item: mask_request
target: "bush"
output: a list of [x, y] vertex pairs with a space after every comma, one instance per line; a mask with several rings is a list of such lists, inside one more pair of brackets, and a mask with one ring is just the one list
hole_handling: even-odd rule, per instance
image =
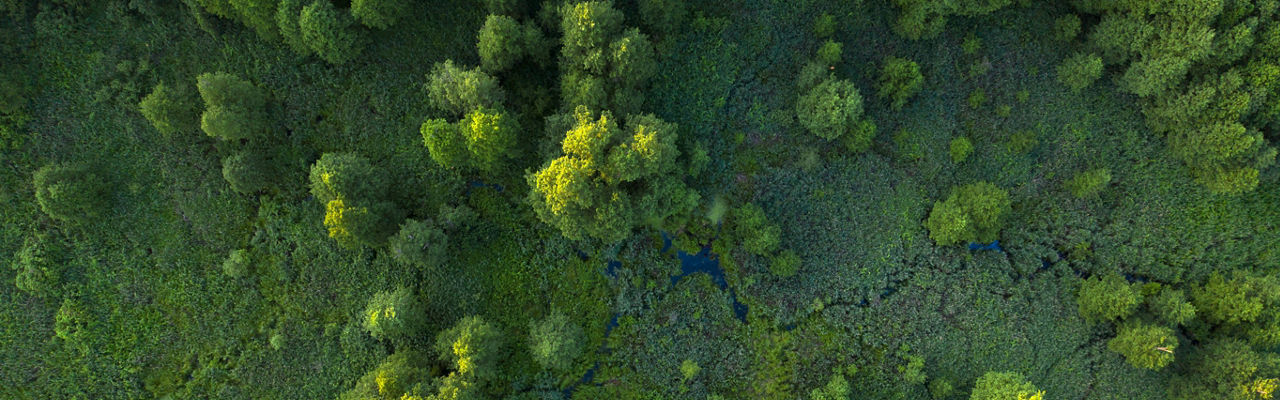
[[351, 0], [350, 14], [357, 20], [368, 27], [380, 29], [387, 29], [396, 23], [400, 17], [406, 13], [408, 7], [407, 0]]
[[964, 161], [972, 152], [974, 148], [972, 143], [967, 137], [958, 137], [951, 140], [949, 147], [949, 154], [953, 163], [958, 164]]
[[222, 269], [225, 275], [232, 278], [240, 278], [246, 276], [251, 266], [251, 262], [249, 252], [243, 249], [238, 249], [230, 252], [227, 258], [222, 265]]
[[1004, 219], [1011, 211], [1011, 204], [1006, 191], [988, 182], [979, 182], [954, 188], [946, 199], [935, 202], [932, 210], [925, 223], [930, 235], [941, 247], [964, 242], [990, 242], [996, 240], [1004, 224]]
[[837, 64], [841, 61], [842, 45], [841, 43], [831, 40], [827, 40], [819, 49], [817, 53], [817, 60], [824, 65], [832, 66]]
[[821, 39], [830, 37], [834, 34], [836, 26], [835, 18], [830, 13], [824, 13], [814, 19], [813, 30], [815, 36]]
[[979, 109], [986, 103], [987, 99], [984, 88], [975, 88], [970, 94], [967, 98], [967, 102], [970, 107], [975, 110]]
[[749, 203], [735, 209], [732, 213], [730, 220], [733, 237], [738, 239], [745, 250], [749, 253], [760, 256], [770, 256], [777, 250], [780, 240], [781, 229], [776, 225], [769, 222], [762, 209], [757, 205]]
[[902, 108], [910, 98], [921, 90], [923, 81], [918, 65], [913, 61], [895, 57], [887, 57], [878, 81], [878, 96], [882, 98], [888, 98], [892, 100], [892, 107], [896, 110]]
[[1126, 318], [1134, 312], [1141, 299], [1140, 293], [1120, 275], [1113, 273], [1101, 276], [1097, 275], [1083, 281], [1079, 293], [1077, 302], [1081, 316], [1090, 323], [1105, 322], [1112, 322]]
[[1095, 196], [1109, 184], [1112, 178], [1108, 169], [1104, 168], [1098, 168], [1078, 173], [1064, 184], [1074, 197], [1081, 198]]
[[836, 139], [855, 128], [862, 116], [863, 112], [862, 97], [852, 83], [846, 80], [837, 80], [833, 78], [829, 78], [799, 98], [796, 103], [796, 111], [801, 124], [812, 133], [824, 139], [831, 140]]
[[573, 360], [582, 353], [586, 339], [581, 328], [557, 310], [553, 312], [541, 321], [530, 323], [529, 340], [530, 351], [535, 361], [544, 368], [559, 372], [567, 371], [572, 365]]
[[801, 258], [793, 251], [788, 249], [780, 251], [770, 259], [769, 271], [776, 276], [783, 277], [790, 277], [795, 275], [799, 271], [801, 264]]
[[194, 131], [198, 126], [198, 107], [189, 90], [181, 90], [170, 87], [162, 83], [156, 85], [151, 93], [144, 97], [139, 104], [139, 109], [142, 114], [162, 135], [167, 137], [177, 133]]
[[35, 172], [33, 178], [37, 203], [45, 214], [58, 221], [72, 223], [85, 223], [102, 215], [107, 207], [107, 189], [100, 176], [83, 164], [57, 163], [46, 165]]
[[375, 339], [397, 341], [408, 340], [419, 334], [426, 322], [426, 310], [420, 301], [407, 288], [400, 288], [392, 292], [381, 291], [374, 294], [368, 302], [364, 314], [364, 327]]
[[1101, 58], [1095, 54], [1077, 53], [1063, 61], [1057, 68], [1058, 80], [1063, 84], [1072, 90], [1077, 92], [1084, 88], [1089, 86], [1101, 76], [1103, 68], [1103, 63]]

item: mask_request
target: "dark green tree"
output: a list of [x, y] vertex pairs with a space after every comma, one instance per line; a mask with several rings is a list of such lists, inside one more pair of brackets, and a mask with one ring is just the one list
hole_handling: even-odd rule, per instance
[[13, 255], [13, 262], [12, 266], [15, 271], [15, 284], [17, 288], [37, 297], [52, 297], [56, 295], [62, 284], [62, 274], [64, 270], [64, 255], [65, 247], [51, 234], [38, 232], [24, 238], [22, 247]]
[[329, 0], [316, 0], [301, 10], [298, 21], [299, 26], [303, 39], [307, 44], [319, 57], [332, 64], [343, 64], [357, 57], [362, 51], [365, 44], [362, 34], [351, 15], [347, 13], [339, 12]]
[[1058, 80], [1064, 85], [1074, 91], [1079, 91], [1090, 85], [1101, 76], [1103, 68], [1103, 63], [1100, 57], [1091, 53], [1077, 53], [1066, 59], [1057, 68]]
[[201, 128], [210, 136], [226, 140], [237, 140], [264, 137], [268, 129], [266, 110], [267, 93], [254, 84], [227, 73], [218, 72], [201, 74], [197, 79], [197, 88], [205, 104], [205, 110], [201, 117]]
[[1063, 184], [1073, 196], [1077, 198], [1082, 198], [1095, 196], [1109, 185], [1112, 179], [1109, 169], [1103, 168], [1095, 168], [1075, 174], [1075, 176]]
[[669, 35], [679, 33], [687, 19], [688, 11], [684, 0], [639, 0], [638, 5], [642, 23], [649, 27], [652, 33], [659, 35]]
[[[1223, 338], [1205, 344], [1200, 352], [1194, 356], [1187, 371], [1170, 384], [1170, 398], [1181, 400], [1210, 399], [1254, 400], [1268, 399], [1275, 389], [1274, 376], [1276, 363], [1280, 363], [1280, 357], [1272, 352], [1259, 353], [1255, 351], [1245, 342], [1234, 339]], [[1272, 377], [1272, 383], [1265, 382]]]
[[1124, 356], [1127, 362], [1134, 367], [1155, 370], [1161, 369], [1173, 361], [1178, 342], [1177, 338], [1172, 330], [1166, 327], [1138, 322], [1132, 322], [1121, 325], [1116, 337], [1108, 341], [1107, 345], [1109, 349]]
[[1053, 31], [1055, 39], [1065, 42], [1069, 42], [1073, 40], [1078, 36], [1081, 29], [1081, 20], [1076, 14], [1067, 14], [1055, 20]]
[[781, 230], [777, 225], [769, 222], [762, 208], [752, 203], [748, 203], [733, 210], [729, 219], [731, 231], [734, 237], [741, 241], [741, 245], [749, 253], [762, 256], [772, 255], [778, 248], [780, 240]]
[[257, 193], [268, 189], [274, 186], [273, 180], [276, 175], [274, 169], [262, 155], [255, 151], [245, 150], [236, 153], [224, 159], [222, 165], [222, 174], [233, 190], [242, 193]]
[[1155, 295], [1147, 297], [1147, 304], [1153, 314], [1165, 323], [1172, 326], [1183, 325], [1193, 320], [1196, 314], [1196, 308], [1186, 299], [1183, 291], [1169, 287], [1165, 287]]
[[36, 200], [42, 210], [53, 219], [63, 222], [78, 223], [85, 223], [102, 215], [108, 206], [106, 185], [98, 174], [84, 164], [65, 163], [47, 164], [34, 172], [33, 179]]
[[1262, 315], [1268, 300], [1274, 299], [1280, 287], [1273, 280], [1254, 276], [1237, 271], [1229, 279], [1218, 273], [1212, 274], [1204, 284], [1192, 289], [1192, 302], [1199, 317], [1205, 321], [1217, 325], [1234, 325], [1256, 321]]
[[1112, 322], [1126, 318], [1133, 313], [1142, 299], [1140, 293], [1121, 276], [1115, 273], [1103, 275], [1096, 275], [1083, 281], [1077, 299], [1080, 314], [1087, 321], [1092, 323], [1101, 322]]
[[361, 245], [382, 245], [388, 237], [396, 232], [397, 224], [402, 216], [401, 211], [387, 199], [388, 182], [384, 175], [375, 170], [365, 157], [352, 153], [325, 153], [312, 167], [310, 172], [311, 192], [315, 199], [325, 206], [326, 213], [324, 223], [331, 237], [344, 247], [355, 247]]
[[929, 236], [942, 246], [965, 242], [988, 242], [996, 240], [1004, 224], [1004, 219], [1011, 211], [1011, 204], [1006, 191], [988, 182], [978, 182], [954, 188], [946, 199], [935, 202], [928, 219], [925, 224], [929, 231]]
[[[655, 74], [657, 67], [655, 59], [655, 51], [647, 35], [640, 33], [638, 29], [631, 28], [627, 30], [610, 45], [609, 62], [610, 68], [609, 77], [611, 82], [630, 88], [637, 88], [646, 83]], [[615, 99], [615, 103], [619, 100]]]
[[852, 83], [846, 80], [839, 80], [830, 77], [799, 98], [796, 102], [796, 111], [801, 124], [812, 133], [824, 139], [831, 140], [836, 139], [847, 133], [855, 130], [863, 116], [863, 109], [862, 98]]
[[408, 10], [408, 0], [351, 0], [350, 14], [361, 23], [369, 27], [379, 29], [386, 29], [396, 24], [401, 16], [405, 14]]
[[830, 66], [838, 65], [841, 60], [842, 50], [842, 43], [831, 40], [825, 41], [817, 51], [817, 61], [825, 65]]
[[306, 5], [302, 0], [280, 0], [277, 9], [275, 20], [279, 31], [284, 41], [295, 53], [305, 56], [310, 55], [314, 52], [311, 48], [303, 34], [299, 21], [302, 10]]
[[878, 97], [891, 99], [894, 110], [900, 109], [906, 104], [908, 100], [922, 89], [924, 79], [920, 72], [918, 64], [910, 60], [894, 57], [887, 57], [878, 80]]
[[504, 15], [489, 15], [478, 34], [477, 48], [480, 58], [482, 67], [487, 71], [495, 72], [507, 70], [526, 55], [525, 44], [525, 30], [515, 19]]
[[197, 99], [191, 91], [167, 86], [162, 83], [156, 85], [150, 94], [143, 98], [139, 104], [139, 110], [148, 121], [163, 135], [167, 137], [177, 133], [193, 131], [197, 129], [199, 120]]
[[436, 108], [457, 116], [461, 116], [466, 113], [481, 107], [494, 108], [498, 107], [504, 102], [506, 95], [495, 78], [476, 69], [466, 70], [456, 66], [450, 59], [443, 62], [435, 64], [428, 76], [427, 92], [430, 103]]
[[393, 259], [402, 264], [431, 269], [440, 266], [445, 260], [448, 247], [448, 239], [443, 230], [430, 221], [421, 221], [408, 219], [401, 226], [399, 232], [388, 240], [388, 249]]
[[228, 0], [232, 8], [238, 15], [240, 21], [254, 30], [263, 39], [269, 41], [275, 41], [278, 37], [278, 32], [275, 17], [278, 7], [279, 0]]
[[529, 333], [529, 347], [535, 361], [545, 369], [561, 372], [566, 371], [571, 367], [574, 359], [582, 353], [586, 339], [581, 327], [574, 323], [566, 316], [555, 309], [543, 320], [531, 323]]

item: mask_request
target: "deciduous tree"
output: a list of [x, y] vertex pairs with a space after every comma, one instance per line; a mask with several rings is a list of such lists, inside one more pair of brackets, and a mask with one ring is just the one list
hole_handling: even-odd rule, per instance
[[978, 182], [954, 188], [945, 200], [940, 200], [935, 203], [926, 223], [930, 235], [941, 247], [963, 242], [989, 242], [997, 239], [1000, 231], [1003, 227], [1005, 216], [1011, 212], [1011, 204], [1006, 191], [988, 182]]
[[107, 188], [101, 176], [85, 165], [73, 163], [56, 163], [46, 165], [35, 172], [33, 178], [36, 200], [42, 210], [53, 219], [64, 222], [77, 223], [85, 223], [102, 215], [107, 207]]
[[566, 371], [572, 366], [572, 362], [582, 351], [585, 344], [585, 337], [581, 327], [574, 323], [566, 316], [558, 311], [554, 311], [542, 320], [531, 323], [529, 333], [529, 347], [534, 359], [544, 368], [555, 371]]
[[842, 135], [853, 130], [858, 124], [861, 119], [863, 111], [862, 97], [852, 83], [846, 80], [839, 80], [832, 78], [828, 79], [800, 97], [796, 102], [796, 112], [802, 126], [821, 138], [829, 140], [837, 139]]
[[1178, 341], [1173, 331], [1166, 327], [1138, 322], [1132, 322], [1121, 325], [1116, 337], [1108, 341], [1107, 345], [1109, 349], [1124, 356], [1127, 362], [1134, 367], [1156, 370], [1161, 369], [1173, 361]]
[[1042, 400], [1044, 392], [1039, 390], [1021, 374], [1016, 372], [1001, 372], [989, 371], [977, 380], [970, 396], [970, 400]]
[[408, 4], [407, 0], [352, 0], [351, 3], [350, 13], [354, 18], [363, 24], [372, 28], [381, 29], [386, 29], [396, 24], [401, 16], [405, 14], [408, 10]]
[[319, 57], [332, 64], [343, 64], [357, 57], [364, 48], [364, 39], [350, 14], [339, 12], [329, 0], [316, 0], [301, 10], [298, 21], [299, 26], [303, 39], [307, 44]]
[[920, 72], [919, 67], [914, 61], [890, 56], [886, 59], [878, 81], [878, 97], [890, 99], [894, 110], [901, 109], [909, 99], [921, 90], [924, 79]]
[[402, 341], [410, 338], [418, 334], [424, 326], [426, 321], [426, 310], [422, 303], [412, 292], [405, 288], [399, 288], [393, 291], [381, 291], [374, 294], [369, 300], [364, 313], [364, 328], [375, 338], [382, 340]]
[[1086, 321], [1093, 322], [1113, 322], [1127, 317], [1132, 314], [1142, 299], [1140, 294], [1120, 275], [1114, 273], [1103, 275], [1096, 275], [1083, 281], [1079, 292], [1078, 299], [1079, 312]]

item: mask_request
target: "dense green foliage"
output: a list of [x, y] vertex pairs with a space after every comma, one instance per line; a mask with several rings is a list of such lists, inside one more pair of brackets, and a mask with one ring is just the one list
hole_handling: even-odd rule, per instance
[[1089, 399], [1273, 399], [1280, 384], [1280, 170], [1273, 166], [1280, 114], [1280, 10], [1274, 0], [1149, 1], [905, 0], [884, 1], [488, 0], [0, 0], [0, 326], [0, 398], [13, 399]]

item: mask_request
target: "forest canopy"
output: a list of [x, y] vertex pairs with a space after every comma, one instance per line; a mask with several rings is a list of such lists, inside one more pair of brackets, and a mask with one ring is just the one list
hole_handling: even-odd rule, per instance
[[0, 0], [0, 310], [0, 399], [848, 399], [1021, 400], [1068, 399], [1266, 400], [1280, 392], [1280, 170], [1275, 164], [1280, 133], [1280, 4], [1275, 0], [1014, 0], [770, 1], [760, 0]]

